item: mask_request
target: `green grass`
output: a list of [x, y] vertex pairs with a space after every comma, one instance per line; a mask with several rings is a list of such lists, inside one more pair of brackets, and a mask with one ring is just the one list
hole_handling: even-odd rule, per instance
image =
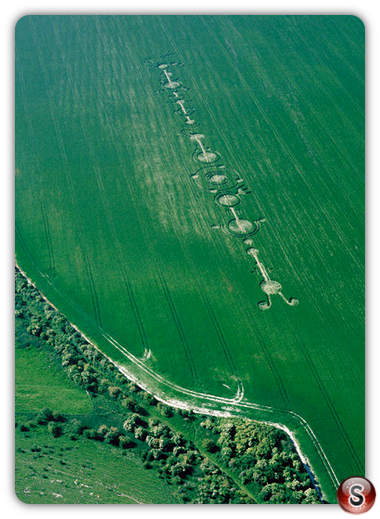
[[15, 409], [16, 413], [38, 411], [46, 407], [59, 410], [59, 412], [79, 415], [84, 414], [91, 414], [93, 407], [89, 397], [84, 391], [76, 387], [58, 367], [45, 351], [31, 347], [29, 348], [16, 348], [15, 363], [15, 377], [16, 381], [15, 390]]
[[[353, 474], [364, 474], [364, 186], [364, 27], [358, 18], [346, 16], [81, 17], [36, 17], [21, 18], [16, 30], [16, 260], [46, 296], [108, 355], [123, 365], [146, 386], [162, 396], [221, 411], [227, 405], [188, 395], [168, 384], [229, 399], [236, 395], [238, 375], [244, 387], [244, 402], [277, 408], [276, 412], [228, 404], [236, 414], [285, 424], [293, 431], [330, 501], [335, 501], [335, 490], [326, 464], [301, 421], [288, 411], [299, 414], [313, 430], [339, 481]], [[300, 305], [292, 308], [275, 295], [271, 310], [264, 312], [256, 305], [266, 297], [259, 285], [261, 278], [242, 241], [211, 227], [228, 221], [230, 213], [219, 208], [206, 188], [200, 189], [190, 177], [200, 166], [191, 159], [197, 145], [180, 133], [184, 121], [167, 92], [157, 93], [163, 72], [154, 65], [166, 60], [182, 62], [171, 69], [187, 89], [183, 93], [207, 145], [219, 152], [229, 174], [243, 177], [253, 193], [241, 197], [240, 216], [250, 220], [267, 219], [252, 240], [272, 278], [281, 282], [285, 296], [298, 298]], [[151, 357], [143, 364], [169, 382], [158, 380], [129, 360], [103, 334], [107, 333], [139, 359], [151, 348]]]
[[[66, 436], [54, 438], [47, 432], [46, 427], [39, 428], [26, 434], [16, 430], [16, 451], [15, 484], [17, 497], [25, 503], [42, 504], [56, 503], [61, 504], [104, 504], [121, 503], [125, 504], [148, 503], [180, 503], [181, 501], [175, 490], [164, 481], [158, 478], [156, 472], [145, 470], [139, 457], [129, 452], [124, 456], [125, 451], [82, 438], [74, 442]], [[39, 450], [35, 450], [36, 445]]]
[[[179, 503], [181, 499], [176, 490], [160, 479], [157, 472], [145, 470], [139, 452], [125, 451], [98, 442], [87, 440], [81, 435], [77, 441], [71, 440], [69, 434], [55, 439], [48, 431], [46, 426], [38, 426], [24, 432], [16, 426], [15, 441], [15, 492], [19, 499], [26, 503], [103, 503]], [[89, 426], [97, 427], [104, 423], [121, 427], [123, 422], [119, 407], [101, 397], [91, 401], [85, 390], [77, 387], [69, 378], [57, 361], [57, 356], [42, 347], [44, 342], [28, 334], [20, 320], [16, 318], [15, 374], [16, 378], [15, 393], [15, 410], [16, 422], [19, 426], [47, 407], [71, 417], [83, 417]]]

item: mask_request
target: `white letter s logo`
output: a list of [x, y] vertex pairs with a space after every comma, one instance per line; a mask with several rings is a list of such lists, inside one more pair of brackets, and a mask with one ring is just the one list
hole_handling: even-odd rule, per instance
[[361, 492], [365, 489], [364, 488], [363, 486], [359, 484], [355, 484], [351, 486], [349, 490], [350, 494], [349, 501], [351, 505], [355, 507], [359, 507], [363, 505], [365, 501], [365, 498]]

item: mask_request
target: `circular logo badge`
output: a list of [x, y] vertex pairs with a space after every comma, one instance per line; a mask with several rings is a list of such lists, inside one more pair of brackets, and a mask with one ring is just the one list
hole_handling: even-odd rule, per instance
[[339, 505], [347, 512], [352, 513], [364, 513], [370, 510], [374, 504], [376, 496], [375, 488], [370, 481], [362, 477], [354, 476], [343, 481], [340, 485], [337, 492], [337, 497]]

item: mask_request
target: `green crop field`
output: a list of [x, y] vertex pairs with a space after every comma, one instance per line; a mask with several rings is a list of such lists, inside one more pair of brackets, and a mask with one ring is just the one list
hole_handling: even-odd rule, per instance
[[53, 304], [132, 379], [167, 402], [207, 413], [221, 412], [279, 424], [289, 429], [319, 482], [327, 500], [335, 503], [337, 486], [345, 477], [364, 474], [364, 26], [357, 17], [347, 16], [33, 16], [21, 18], [16, 27], [16, 257], [19, 265]]

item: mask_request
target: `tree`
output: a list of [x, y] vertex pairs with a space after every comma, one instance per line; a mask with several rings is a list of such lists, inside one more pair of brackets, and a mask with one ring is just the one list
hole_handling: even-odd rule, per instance
[[111, 426], [107, 432], [104, 437], [106, 442], [116, 446], [120, 445], [119, 444], [119, 439], [120, 433], [117, 427]]
[[[295, 493], [282, 484], [276, 483], [272, 483], [265, 486], [262, 490], [259, 495], [260, 499], [267, 503], [278, 504], [286, 503], [290, 504], [294, 504], [299, 502], [299, 494]], [[313, 499], [312, 494], [309, 498]]]
[[128, 438], [125, 436], [120, 436], [119, 439], [119, 445], [124, 449], [128, 449], [136, 447], [136, 442], [135, 442], [129, 438]]
[[146, 428], [148, 425], [138, 414], [134, 413], [124, 421], [123, 426], [124, 429], [128, 432], [134, 432], [135, 428], [137, 427], [141, 427]]
[[272, 446], [269, 438], [263, 438], [262, 440], [257, 447], [255, 453], [255, 455], [257, 459], [262, 458], [270, 459], [272, 451]]
[[138, 406], [136, 402], [136, 401], [129, 397], [125, 398], [121, 401], [121, 403], [122, 405], [131, 411], [136, 411], [136, 410]]
[[63, 433], [63, 429], [62, 425], [56, 422], [49, 422], [48, 425], [48, 430], [54, 437], [58, 437], [62, 435]]
[[157, 408], [163, 416], [168, 417], [172, 417], [174, 413], [173, 412], [171, 408], [166, 405], [160, 402], [157, 404]]
[[43, 328], [39, 320], [39, 319], [34, 316], [35, 317], [32, 317], [30, 324], [27, 328], [28, 333], [38, 337], [40, 336], [43, 330]]
[[67, 419], [65, 415], [57, 411], [54, 411], [53, 414], [53, 421], [58, 422], [65, 422]]
[[233, 451], [230, 447], [226, 446], [224, 447], [222, 447], [221, 451], [222, 457], [226, 459], [227, 460], [231, 459], [233, 455]]
[[100, 425], [97, 431], [100, 438], [104, 438], [108, 432], [108, 427], [106, 425], [102, 424], [103, 425]]
[[119, 387], [115, 386], [110, 386], [108, 389], [109, 394], [111, 398], [117, 399], [121, 393], [121, 389]]
[[154, 396], [147, 392], [144, 393], [144, 398], [149, 405], [155, 406], [159, 403], [158, 402]]
[[96, 430], [94, 429], [86, 429], [84, 430], [83, 431], [83, 436], [88, 439], [94, 440], [99, 438], [99, 436]]
[[159, 439], [159, 448], [164, 452], [172, 452], [175, 445], [170, 438], [169, 438], [165, 436], [161, 436]]
[[303, 501], [303, 503], [308, 504], [315, 504], [320, 502], [318, 495], [315, 489], [309, 488], [305, 491], [305, 498]]
[[171, 466], [171, 474], [174, 476], [184, 477], [186, 474], [186, 469], [179, 463], [177, 463]]
[[66, 352], [62, 357], [62, 361], [61, 363], [63, 367], [68, 366], [75, 363], [75, 359], [73, 355], [69, 352]]
[[205, 438], [202, 443], [202, 447], [208, 452], [211, 453], [216, 453], [218, 450], [219, 452], [219, 448], [214, 442], [214, 441], [209, 438]]
[[134, 434], [136, 439], [143, 441], [145, 440], [147, 436], [147, 432], [144, 428], [140, 426], [135, 429]]

